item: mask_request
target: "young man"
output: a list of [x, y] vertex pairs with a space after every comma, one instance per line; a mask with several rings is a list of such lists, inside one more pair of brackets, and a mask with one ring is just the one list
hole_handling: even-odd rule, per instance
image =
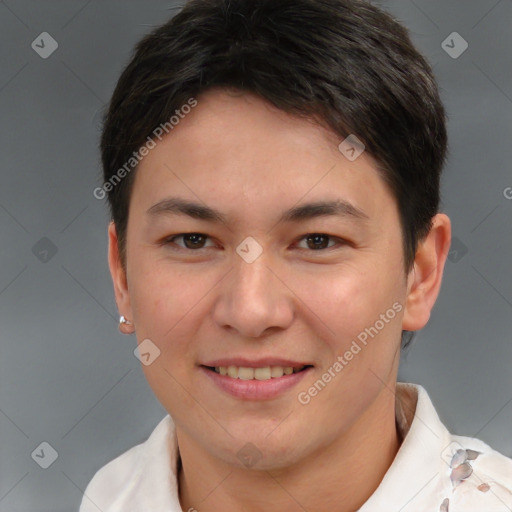
[[80, 512], [275, 511], [512, 511], [512, 461], [477, 439], [451, 435], [441, 423], [423, 387], [396, 382], [401, 342], [426, 324], [437, 297], [450, 242], [450, 220], [439, 211], [439, 179], [446, 152], [445, 115], [430, 67], [413, 47], [405, 29], [370, 3], [354, 0], [194, 0], [171, 20], [144, 39], [118, 82], [106, 117], [101, 145], [105, 180], [95, 191], [97, 198], [108, 194], [111, 210], [109, 261], [123, 333], [136, 333], [143, 370], [153, 391], [168, 412], [146, 442], [128, 450], [99, 471], [86, 489]]

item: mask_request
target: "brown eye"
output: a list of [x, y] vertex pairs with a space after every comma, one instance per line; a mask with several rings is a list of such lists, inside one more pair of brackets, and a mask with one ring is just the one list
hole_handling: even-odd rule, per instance
[[[183, 249], [195, 250], [205, 248], [204, 244], [208, 238], [208, 236], [200, 233], [186, 233], [174, 236], [166, 240], [166, 244], [174, 244]], [[174, 240], [183, 239], [184, 247], [179, 244], [175, 244]]]
[[324, 249], [328, 247], [329, 240], [341, 240], [326, 234], [317, 233], [313, 233], [304, 236], [301, 240], [306, 240], [307, 248], [316, 251]]

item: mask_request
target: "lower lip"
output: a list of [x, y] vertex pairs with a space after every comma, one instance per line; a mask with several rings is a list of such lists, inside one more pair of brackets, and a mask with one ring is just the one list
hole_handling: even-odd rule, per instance
[[277, 378], [273, 378], [266, 380], [248, 380], [236, 379], [219, 374], [212, 370], [210, 370], [203, 366], [199, 366], [200, 370], [204, 372], [221, 390], [237, 398], [248, 400], [267, 400], [277, 397], [298, 384], [313, 368], [309, 367], [299, 372]]

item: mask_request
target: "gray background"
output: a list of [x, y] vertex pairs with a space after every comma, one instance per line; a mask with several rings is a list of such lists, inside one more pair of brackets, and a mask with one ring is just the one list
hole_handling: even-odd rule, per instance
[[[92, 192], [99, 183], [99, 109], [107, 102], [121, 70], [139, 37], [171, 16], [172, 1], [54, 1], [0, 0], [0, 173], [0, 354], [0, 512], [77, 510], [87, 483], [101, 466], [134, 445], [143, 441], [166, 413], [152, 393], [133, 354], [136, 340], [117, 333], [117, 312], [107, 265], [107, 204], [94, 198]], [[452, 432], [480, 438], [508, 456], [512, 456], [512, 343], [511, 202], [503, 192], [512, 185], [512, 0], [397, 0], [378, 2], [396, 15], [411, 30], [413, 39], [433, 64], [449, 115], [450, 155], [443, 182], [443, 210], [452, 218], [455, 239], [441, 293], [430, 322], [403, 357], [399, 378], [425, 386], [444, 422]], [[58, 458], [48, 469], [41, 468], [30, 455], [46, 440], [58, 452]], [[30, 45], [45, 30], [58, 42], [58, 49], [45, 60]], [[459, 58], [451, 58], [441, 44], [455, 30], [470, 44]]]

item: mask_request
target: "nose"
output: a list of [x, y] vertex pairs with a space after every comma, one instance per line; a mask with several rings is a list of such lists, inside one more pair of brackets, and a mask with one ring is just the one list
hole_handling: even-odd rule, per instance
[[293, 319], [294, 314], [293, 303], [293, 294], [283, 278], [278, 275], [278, 270], [266, 256], [265, 251], [254, 261], [249, 263], [235, 254], [233, 268], [219, 284], [218, 296], [214, 308], [213, 317], [218, 326], [225, 329], [230, 328], [236, 330], [239, 335], [252, 338], [262, 337], [266, 332], [289, 327]]

